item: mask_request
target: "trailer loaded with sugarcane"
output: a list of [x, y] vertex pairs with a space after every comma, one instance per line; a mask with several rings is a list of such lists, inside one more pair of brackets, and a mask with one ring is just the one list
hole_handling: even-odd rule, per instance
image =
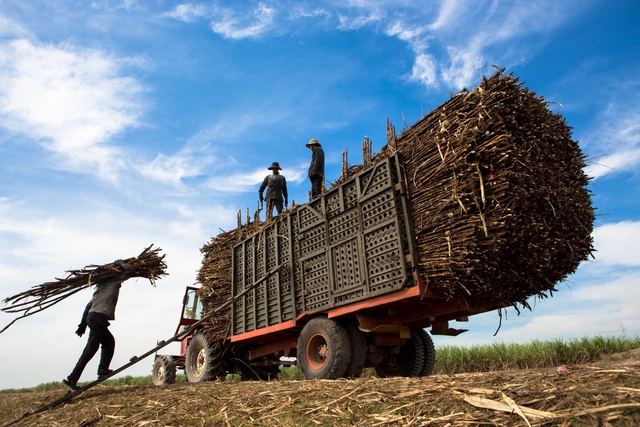
[[284, 363], [296, 363], [307, 379], [328, 379], [359, 376], [364, 367], [373, 367], [379, 376], [422, 376], [432, 373], [436, 356], [431, 335], [457, 335], [465, 330], [453, 328], [452, 321], [467, 321], [470, 316], [508, 307], [529, 308], [531, 298], [545, 298], [593, 252], [591, 233], [595, 216], [585, 172], [585, 158], [563, 117], [549, 109], [548, 103], [520, 83], [517, 78], [500, 70], [472, 90], [462, 91], [398, 135], [388, 122], [388, 142], [375, 156], [365, 155], [361, 166], [343, 166], [342, 176], [323, 194], [264, 223], [257, 218], [212, 238], [202, 249], [203, 261], [198, 276], [199, 288], [187, 288], [180, 328], [193, 328], [182, 342], [180, 356], [156, 356], [153, 372], [156, 385], [174, 381], [176, 368], [184, 368], [188, 382], [206, 381], [235, 371], [246, 377], [269, 377]]

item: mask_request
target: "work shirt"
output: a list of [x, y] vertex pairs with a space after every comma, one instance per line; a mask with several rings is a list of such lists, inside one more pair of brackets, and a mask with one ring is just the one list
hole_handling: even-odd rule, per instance
[[97, 284], [92, 300], [89, 312], [95, 312], [107, 315], [108, 320], [115, 320], [115, 310], [119, 295], [121, 284], [119, 280], [117, 281], [111, 281]]
[[259, 194], [262, 194], [266, 187], [267, 189], [265, 200], [288, 200], [288, 195], [287, 190], [286, 181], [285, 177], [279, 174], [272, 174], [267, 176], [266, 176], [262, 184], [259, 189]]
[[119, 293], [122, 282], [134, 276], [135, 272], [131, 267], [125, 267], [122, 274], [113, 276], [110, 280], [96, 284], [96, 289], [91, 300], [89, 312], [94, 312], [107, 315], [108, 320], [115, 320], [115, 309], [118, 301]]
[[312, 155], [312, 159], [310, 165], [308, 173], [308, 178], [324, 177], [325, 167], [325, 158], [323, 149], [319, 146], [315, 146], [317, 147], [313, 147]]

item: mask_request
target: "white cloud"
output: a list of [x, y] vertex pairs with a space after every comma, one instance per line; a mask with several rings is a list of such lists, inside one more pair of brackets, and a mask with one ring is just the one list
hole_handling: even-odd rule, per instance
[[454, 0], [441, 2], [437, 17], [434, 22], [427, 26], [432, 31], [449, 30], [460, 22], [463, 18], [464, 10], [468, 11], [469, 3], [463, 2], [462, 5], [460, 1]]
[[594, 264], [604, 264], [608, 266], [617, 266], [640, 267], [640, 221], [625, 221], [621, 222], [602, 225], [595, 228], [593, 232], [594, 244], [596, 251]]
[[594, 160], [590, 160], [588, 165], [585, 169], [585, 173], [589, 176], [595, 179], [601, 178], [608, 175], [627, 171], [631, 171], [635, 172], [637, 164], [640, 163], [640, 148], [626, 150], [600, 156], [596, 156]]
[[[479, 78], [479, 69], [495, 63], [506, 67], [515, 60], [522, 61], [522, 55], [527, 56], [527, 44], [523, 44], [515, 56], [513, 51], [501, 49], [504, 42], [535, 35], [545, 31], [550, 31], [566, 19], [565, 7], [555, 6], [551, 3], [535, 6], [521, 7], [516, 4], [500, 4], [485, 2], [452, 1], [441, 2], [435, 14], [433, 8], [416, 8], [399, 13], [396, 18], [385, 31], [388, 36], [397, 38], [407, 43], [415, 54], [415, 60], [410, 78], [428, 87], [434, 87], [440, 84], [457, 89], [469, 86]], [[434, 57], [436, 50], [442, 59], [436, 63], [424, 59]]]
[[250, 38], [259, 36], [271, 28], [276, 14], [276, 9], [267, 6], [263, 3], [260, 3], [250, 12], [246, 10], [236, 11], [227, 8], [216, 11], [216, 15], [220, 14], [222, 17], [215, 17], [211, 23], [211, 27], [214, 32], [219, 34], [228, 39], [239, 39]]
[[[452, 322], [451, 327], [470, 329], [458, 337], [435, 337], [435, 341], [440, 345], [483, 345], [495, 342], [518, 343], [527, 343], [535, 340], [576, 339], [589, 336], [618, 336], [625, 334], [630, 337], [640, 336], [640, 307], [637, 303], [640, 298], [640, 273], [637, 269], [623, 274], [610, 270], [605, 274], [593, 277], [584, 265], [571, 280], [575, 281], [570, 288], [560, 285], [552, 297], [541, 300], [535, 298], [531, 300], [532, 311], [524, 310], [519, 315], [512, 309], [507, 309], [503, 316], [501, 324], [496, 311], [486, 313], [470, 317], [468, 324]], [[494, 336], [495, 331], [499, 332]]]
[[310, 9], [308, 4], [302, 4], [295, 3], [291, 7], [289, 14], [290, 19], [294, 20], [300, 18], [328, 18], [332, 15], [330, 12], [320, 7], [317, 7], [313, 9]]
[[[240, 173], [212, 178], [208, 183], [208, 187], [223, 192], [244, 192], [257, 191], [264, 178], [270, 173], [263, 167], [247, 173]], [[306, 171], [299, 168], [287, 168], [286, 174], [283, 173], [288, 183], [300, 182], [306, 178]]]
[[343, 30], [356, 30], [361, 28], [372, 23], [379, 22], [383, 20], [386, 16], [385, 12], [380, 10], [371, 10], [364, 14], [357, 14], [353, 16], [349, 14], [338, 13], [338, 29]]
[[108, 144], [110, 138], [137, 124], [141, 113], [140, 95], [143, 91], [142, 87], [135, 79], [122, 75], [121, 69], [127, 60], [113, 58], [98, 50], [81, 50], [68, 46], [38, 45], [21, 38], [0, 45], [0, 125], [13, 132], [20, 133], [38, 142], [44, 147], [58, 155], [61, 167], [80, 172], [95, 172], [103, 178], [114, 179], [121, 164], [118, 155], [121, 150]]
[[0, 37], [21, 38], [28, 38], [32, 35], [25, 27], [9, 19], [4, 16], [0, 15]]
[[535, 317], [526, 319], [527, 313], [523, 314], [524, 325], [507, 331], [503, 338], [516, 340], [520, 337], [534, 337], [544, 339], [600, 335], [607, 336], [622, 334], [623, 328], [633, 336], [640, 334], [640, 307], [637, 303], [640, 299], [640, 271], [633, 271], [627, 274], [610, 274], [598, 280], [591, 280], [583, 275], [580, 283], [575, 285], [571, 291], [563, 289], [534, 311]]
[[208, 144], [187, 144], [176, 155], [167, 155], [161, 152], [151, 163], [143, 165], [140, 169], [142, 176], [147, 177], [159, 182], [176, 186], [181, 186], [183, 178], [189, 178], [198, 176], [204, 173], [207, 166], [211, 165], [216, 161], [215, 157], [210, 153], [214, 152]]
[[184, 22], [189, 23], [193, 22], [201, 18], [208, 16], [210, 12], [210, 8], [202, 3], [192, 4], [188, 3], [178, 5], [170, 12], [164, 14], [164, 16], [176, 19]]
[[585, 145], [591, 153], [591, 160], [585, 171], [588, 175], [596, 179], [612, 174], [631, 171], [635, 172], [640, 161], [640, 109], [637, 102], [611, 104], [600, 116], [595, 124], [596, 130], [586, 138]]
[[412, 70], [411, 78], [421, 82], [429, 87], [435, 86], [438, 78], [437, 69], [437, 62], [433, 56], [425, 53], [417, 54]]
[[469, 85], [472, 81], [478, 79], [478, 69], [482, 67], [485, 61], [481, 52], [481, 48], [473, 47], [468, 47], [464, 49], [452, 48], [449, 49], [449, 56], [450, 60], [449, 65], [442, 67], [441, 74], [442, 80], [449, 86], [459, 89]]

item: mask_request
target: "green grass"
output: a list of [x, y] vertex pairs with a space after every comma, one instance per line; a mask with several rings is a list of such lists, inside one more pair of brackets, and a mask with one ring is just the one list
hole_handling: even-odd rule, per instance
[[467, 372], [479, 372], [515, 369], [527, 369], [552, 367], [562, 365], [575, 365], [593, 362], [603, 356], [640, 348], [640, 336], [632, 339], [624, 337], [607, 337], [598, 336], [594, 337], [569, 340], [540, 341], [536, 340], [526, 344], [510, 344], [498, 343], [487, 345], [467, 347], [445, 346], [437, 348], [435, 374], [451, 374]]
[[[640, 348], [640, 338], [614, 337], [593, 337], [568, 340], [540, 341], [536, 340], [526, 344], [510, 344], [498, 343], [468, 347], [444, 346], [437, 348], [434, 374], [452, 374], [468, 372], [480, 372], [519, 369], [547, 368], [562, 365], [574, 365], [590, 363], [604, 356]], [[152, 385], [152, 376], [137, 377], [126, 376], [108, 380], [103, 385]], [[17, 392], [38, 392], [58, 389], [65, 386], [60, 382], [50, 382], [26, 389], [14, 389], [0, 390], [0, 393]], [[302, 380], [302, 374], [296, 366], [281, 366], [277, 376], [279, 380]], [[373, 368], [366, 368], [362, 375], [368, 377], [375, 376]], [[225, 381], [234, 382], [240, 377], [236, 374], [229, 374]], [[177, 374], [176, 383], [182, 383], [186, 381], [184, 374]], [[88, 382], [80, 382], [80, 386], [88, 384]]]

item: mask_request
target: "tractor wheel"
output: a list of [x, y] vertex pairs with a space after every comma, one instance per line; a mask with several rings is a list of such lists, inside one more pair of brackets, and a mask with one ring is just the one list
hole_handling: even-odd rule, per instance
[[197, 332], [191, 339], [188, 345], [185, 360], [185, 374], [189, 383], [197, 383], [210, 380], [218, 376], [221, 368], [221, 361], [219, 355], [216, 354], [216, 349], [206, 338], [202, 332]]
[[432, 374], [435, 366], [436, 356], [436, 352], [434, 344], [432, 339], [428, 333], [423, 329], [419, 329], [415, 331], [422, 341], [425, 355], [424, 360], [424, 365], [420, 376], [428, 376]]
[[351, 348], [347, 331], [336, 321], [322, 317], [317, 317], [308, 322], [302, 330], [297, 343], [297, 365], [306, 379], [334, 379], [344, 376], [351, 359]]
[[174, 384], [176, 379], [176, 366], [174, 361], [172, 357], [167, 355], [157, 355], [155, 358], [153, 367], [152, 372], [152, 378], [153, 384], [157, 386], [161, 386], [169, 384]]
[[377, 375], [384, 378], [397, 376], [410, 377], [415, 377], [420, 376], [424, 366], [425, 349], [422, 341], [416, 331], [411, 331], [411, 339], [407, 339], [405, 345], [398, 347], [391, 347], [389, 356], [375, 367]]
[[363, 332], [361, 332], [356, 324], [350, 323], [345, 326], [348, 334], [351, 348], [351, 359], [346, 371], [345, 376], [348, 378], [356, 378], [360, 376], [365, 365], [367, 354], [367, 348], [366, 337]]

